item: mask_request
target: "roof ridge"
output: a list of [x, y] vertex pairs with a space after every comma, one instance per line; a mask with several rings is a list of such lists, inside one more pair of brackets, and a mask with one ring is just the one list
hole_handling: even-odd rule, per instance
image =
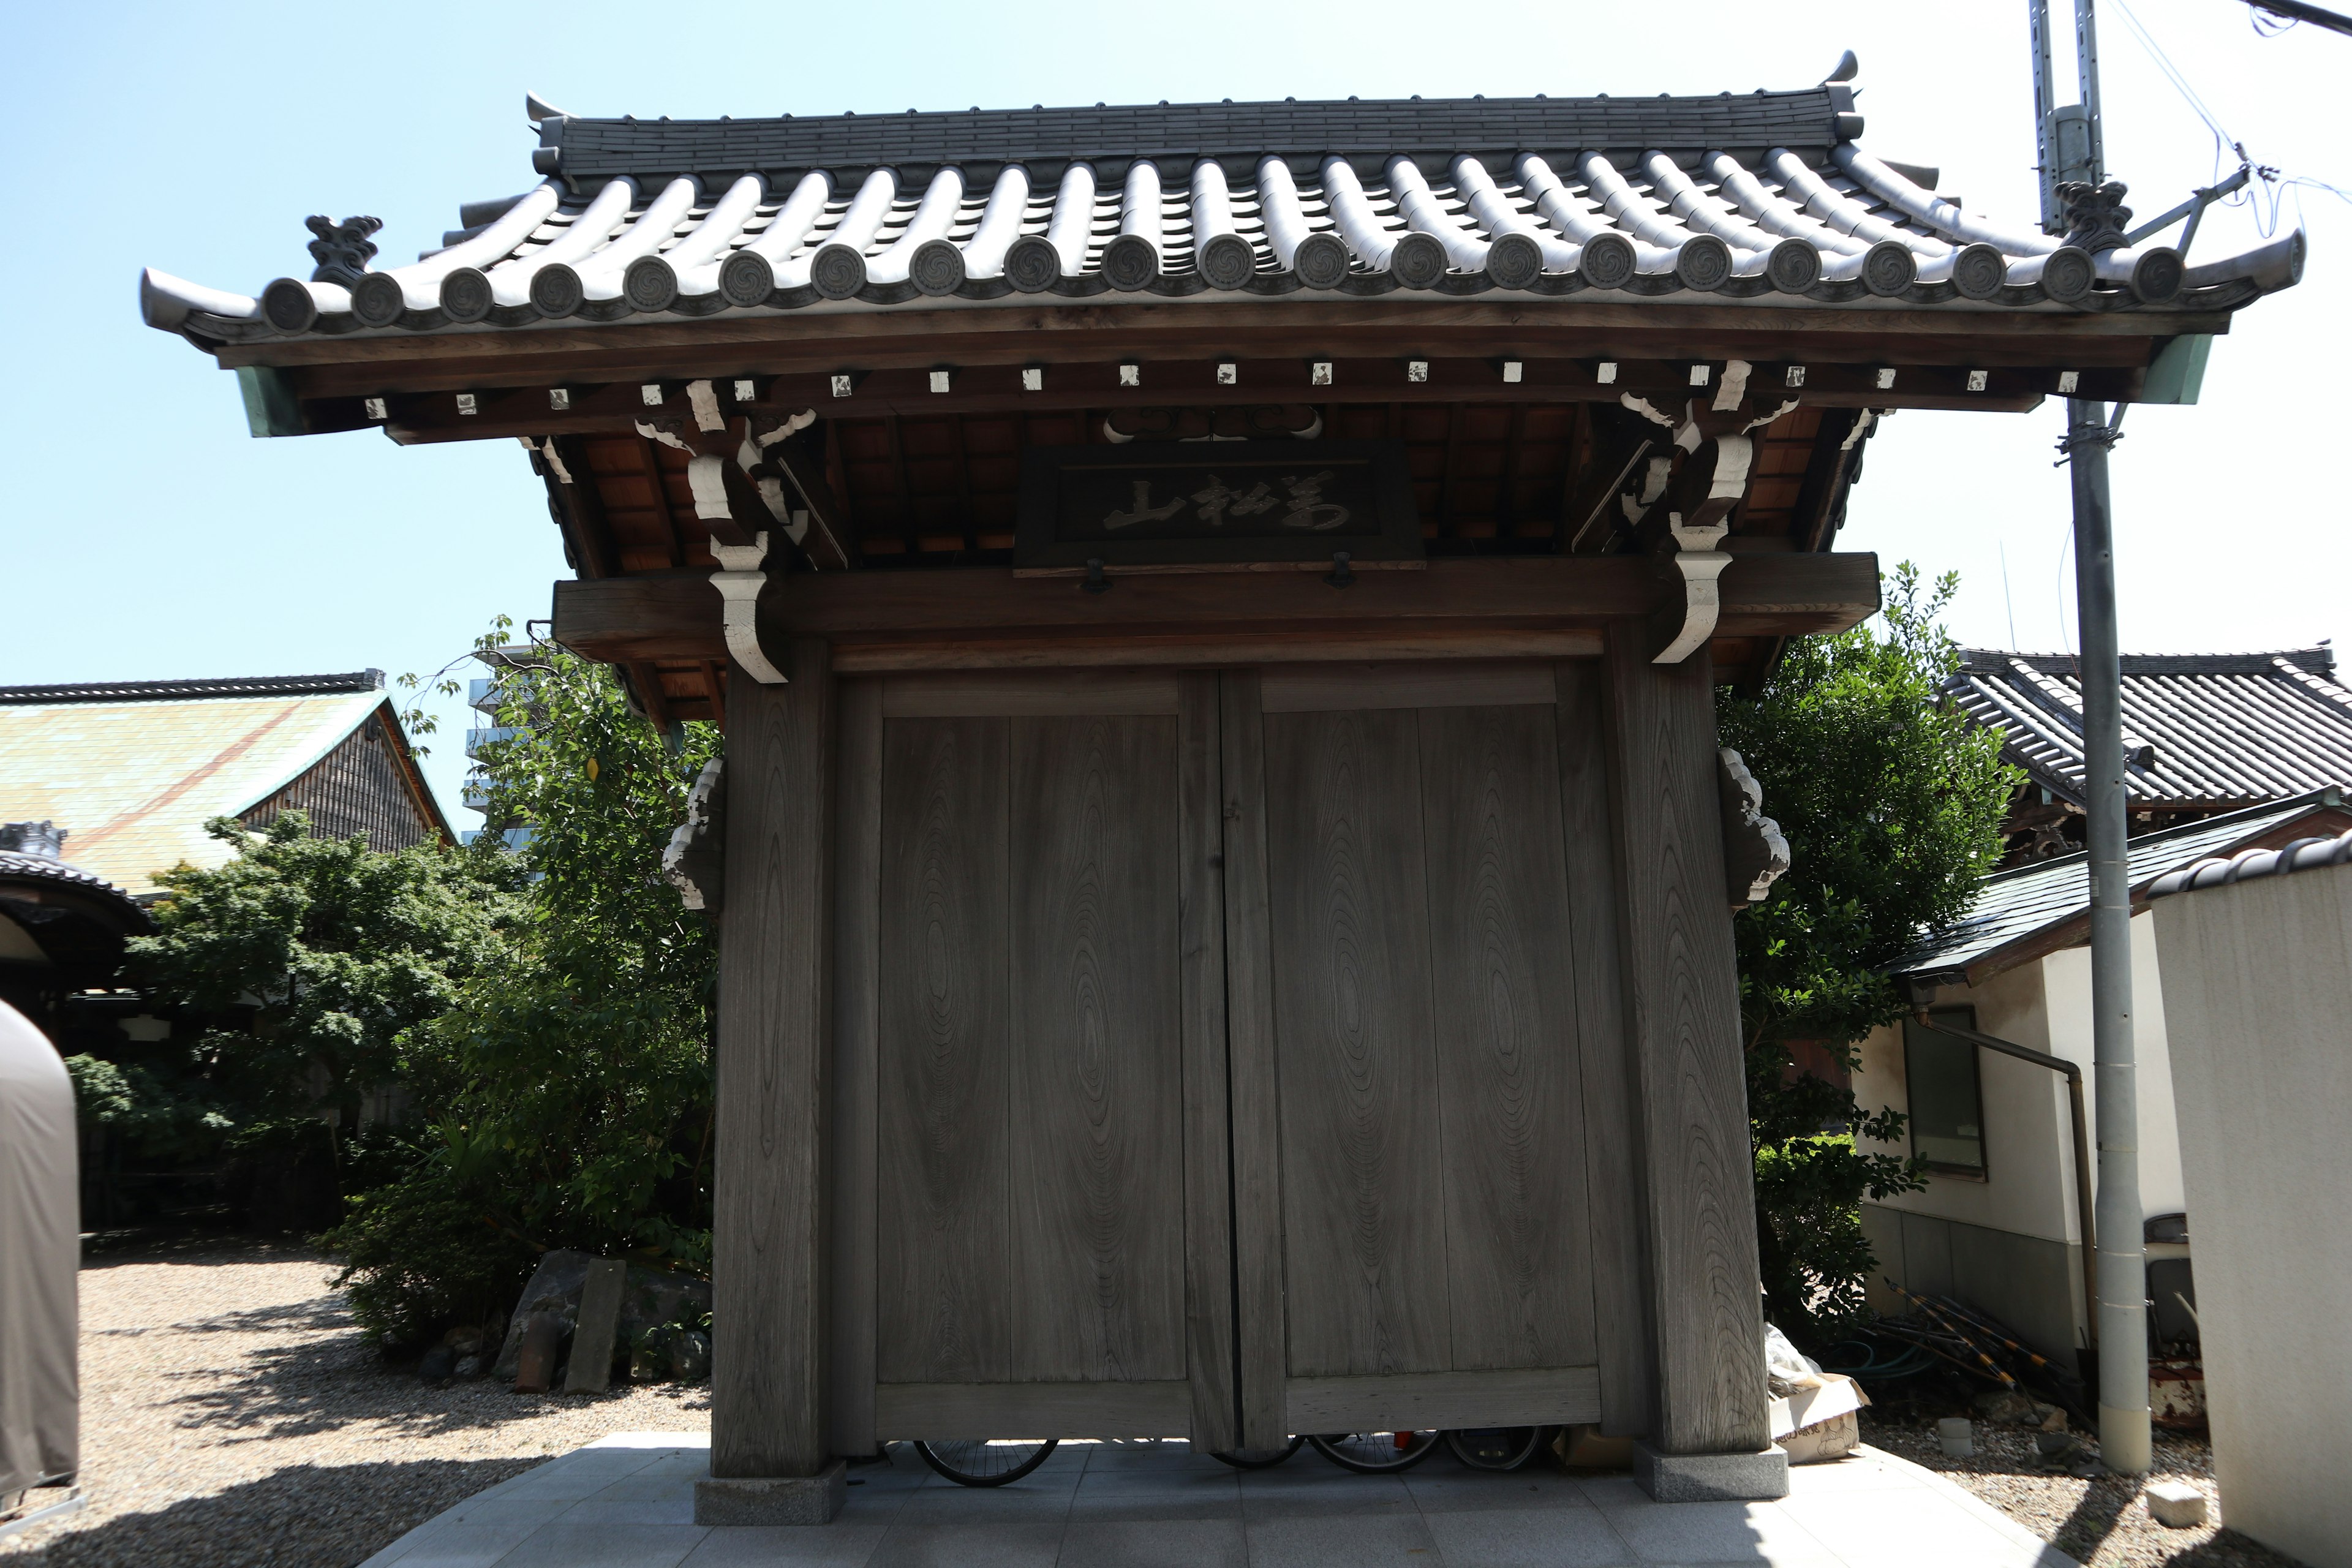
[[[2275, 675], [2273, 661], [2284, 658], [2303, 668], [2333, 672], [2336, 663], [2333, 647], [2317, 646], [2290, 649], [2180, 654], [2122, 654], [2120, 658], [2123, 675], [2237, 674]], [[1963, 647], [1956, 674], [2004, 673], [2011, 661], [2026, 664], [2043, 675], [2079, 675], [2080, 657], [2071, 653], [2038, 653], [1986, 647]]]
[[372, 668], [364, 670], [330, 674], [0, 687], [0, 705], [123, 702], [146, 700], [193, 700], [378, 692], [385, 689], [384, 671]]

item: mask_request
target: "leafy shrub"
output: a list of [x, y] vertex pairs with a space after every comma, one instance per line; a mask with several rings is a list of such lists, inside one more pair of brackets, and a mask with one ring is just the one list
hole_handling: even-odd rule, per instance
[[1796, 639], [1757, 694], [1719, 698], [1717, 716], [1722, 742], [1740, 750], [1791, 847], [1791, 868], [1764, 901], [1736, 919], [1760, 1251], [1769, 1313], [1794, 1338], [1818, 1343], [1860, 1316], [1874, 1258], [1860, 1227], [1859, 1204], [1922, 1186], [1917, 1163], [1900, 1156], [1858, 1152], [1853, 1139], [1898, 1141], [1906, 1118], [1885, 1107], [1866, 1113], [1851, 1093], [1812, 1074], [1793, 1074], [1790, 1044], [1809, 1040], [1853, 1068], [1857, 1041], [1906, 1011], [1886, 971], [1908, 950], [1963, 915], [2000, 852], [2000, 829], [2018, 772], [2000, 762], [1999, 736], [1971, 727], [1941, 694], [1959, 653], [1937, 619], [1958, 585], [1949, 574], [1927, 588], [1907, 563], [1888, 580], [1882, 616], [1844, 634]]

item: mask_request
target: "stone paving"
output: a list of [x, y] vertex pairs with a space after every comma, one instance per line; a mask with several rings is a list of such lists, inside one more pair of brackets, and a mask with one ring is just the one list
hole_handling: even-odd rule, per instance
[[1548, 1466], [1505, 1476], [1469, 1471], [1444, 1453], [1399, 1478], [1343, 1473], [1307, 1448], [1276, 1469], [1239, 1474], [1181, 1444], [1066, 1443], [1033, 1475], [1001, 1489], [962, 1489], [934, 1476], [905, 1445], [893, 1446], [889, 1462], [853, 1468], [845, 1511], [825, 1527], [708, 1529], [692, 1524], [692, 1482], [707, 1471], [707, 1446], [672, 1432], [611, 1436], [490, 1489], [402, 1537], [361, 1568], [725, 1568], [759, 1563], [809, 1568], [1358, 1568], [1390, 1563], [1422, 1568], [1581, 1568], [1585, 1565], [1771, 1565], [1775, 1568], [2077, 1568], [2013, 1521], [1926, 1469], [1868, 1448], [1840, 1462], [1793, 1468], [1791, 1496], [1777, 1502], [1655, 1504], [1622, 1475], [1567, 1476]]

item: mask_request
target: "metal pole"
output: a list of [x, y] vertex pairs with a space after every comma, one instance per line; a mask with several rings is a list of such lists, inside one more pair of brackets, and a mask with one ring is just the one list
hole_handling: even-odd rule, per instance
[[2139, 1188], [2124, 756], [2120, 709], [2120, 675], [2107, 462], [2114, 429], [2101, 403], [2070, 399], [2068, 439], [2074, 513], [2084, 716], [2098, 1182], [2095, 1199], [2099, 1432], [2103, 1461], [2112, 1472], [2145, 1474], [2152, 1458], [2146, 1347], [2144, 1226]]

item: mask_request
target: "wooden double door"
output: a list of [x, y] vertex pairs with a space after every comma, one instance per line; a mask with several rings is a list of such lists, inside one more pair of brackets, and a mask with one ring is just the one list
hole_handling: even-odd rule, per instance
[[914, 676], [846, 680], [841, 689], [833, 1074], [831, 1419], [836, 1452], [904, 1436], [1190, 1435], [1211, 1447], [1259, 1446], [1289, 1432], [1591, 1420], [1640, 1313], [1621, 1238], [1633, 1233], [1632, 1162], [1609, 950], [1581, 928], [1609, 920], [1607, 815], [1583, 671], [1570, 664]]

